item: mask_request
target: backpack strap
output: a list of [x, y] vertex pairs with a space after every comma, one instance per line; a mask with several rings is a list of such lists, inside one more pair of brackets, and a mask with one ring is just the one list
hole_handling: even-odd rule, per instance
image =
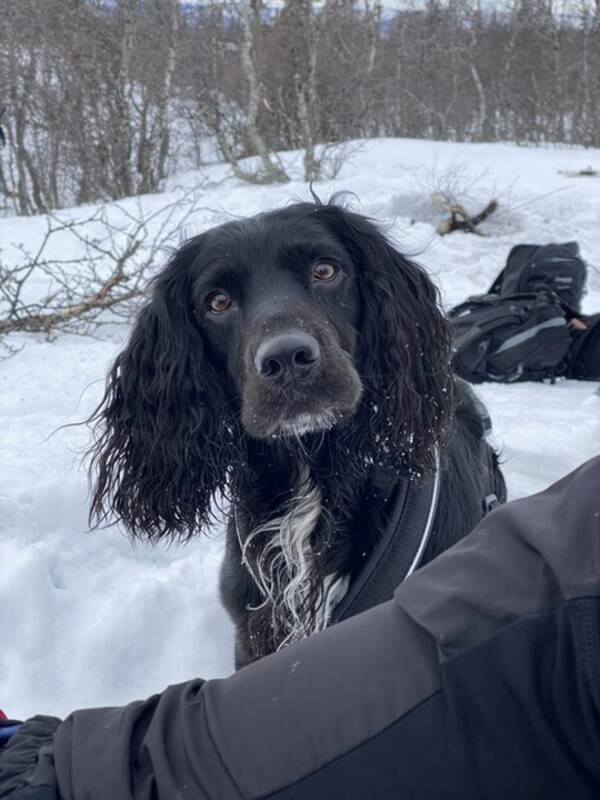
[[[478, 310], [469, 315], [469, 319], [475, 318], [476, 322], [469, 327], [466, 331], [456, 337], [453, 344], [453, 348], [455, 352], [464, 349], [493, 327], [497, 321], [502, 320], [519, 319], [518, 315], [513, 312], [507, 310], [505, 305], [497, 305], [486, 309]], [[458, 306], [451, 314], [451, 319], [455, 324], [460, 325], [461, 320], [460, 311], [462, 306]], [[487, 301], [491, 303], [498, 300], [496, 296], [485, 296], [481, 298], [477, 298], [482, 304]], [[469, 301], [463, 305], [467, 306]]]

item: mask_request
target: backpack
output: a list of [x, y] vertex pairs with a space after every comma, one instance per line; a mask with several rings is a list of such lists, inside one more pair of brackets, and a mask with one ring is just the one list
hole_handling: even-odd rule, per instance
[[568, 361], [567, 377], [580, 380], [600, 380], [600, 313], [590, 317], [583, 318], [588, 326], [587, 330], [574, 333]]
[[580, 256], [578, 242], [568, 242], [561, 244], [535, 245], [523, 244], [513, 247], [509, 254], [506, 266], [497, 277], [489, 290], [489, 294], [511, 295], [534, 292], [545, 289], [554, 292], [561, 301], [573, 311], [578, 312], [583, 295], [587, 272], [585, 263]]
[[505, 296], [494, 294], [472, 297], [448, 312], [454, 328], [453, 366], [458, 375], [473, 383], [488, 381], [509, 382], [552, 379], [565, 372], [567, 355], [571, 340], [564, 310], [558, 298], [550, 290]]

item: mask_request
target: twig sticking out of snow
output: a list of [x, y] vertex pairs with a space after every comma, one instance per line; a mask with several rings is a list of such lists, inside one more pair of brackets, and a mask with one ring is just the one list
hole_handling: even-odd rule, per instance
[[594, 169], [590, 166], [589, 167], [575, 171], [564, 170], [560, 170], [558, 174], [564, 175], [570, 177], [600, 177], [600, 170]]

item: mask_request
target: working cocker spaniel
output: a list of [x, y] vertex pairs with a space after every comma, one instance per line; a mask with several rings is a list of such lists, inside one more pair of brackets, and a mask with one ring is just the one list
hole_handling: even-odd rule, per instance
[[391, 488], [400, 480], [427, 481], [441, 453], [441, 487], [434, 529], [422, 561], [427, 561], [466, 534], [482, 518], [482, 499], [491, 491], [504, 500], [504, 485], [495, 454], [483, 440], [482, 411], [468, 389], [455, 381], [450, 368], [451, 334], [426, 271], [400, 254], [371, 221], [334, 203], [307, 202], [222, 225], [185, 242], [154, 282], [151, 299], [138, 316], [130, 341], [111, 368], [105, 395], [94, 417], [96, 436], [92, 452], [93, 522], [121, 521], [133, 535], [158, 540], [167, 537], [191, 537], [208, 527], [225, 499], [229, 512], [226, 553], [221, 576], [222, 599], [237, 627], [236, 662], [238, 667], [326, 626], [337, 603], [359, 573], [385, 529]]

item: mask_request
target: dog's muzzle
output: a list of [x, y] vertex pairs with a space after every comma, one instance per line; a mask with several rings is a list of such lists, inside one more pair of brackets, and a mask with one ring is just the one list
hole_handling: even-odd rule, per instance
[[354, 413], [362, 391], [361, 381], [352, 361], [330, 329], [316, 324], [310, 331], [299, 327], [288, 327], [277, 320], [271, 319], [261, 325], [261, 330], [248, 341], [244, 361], [244, 380], [242, 390], [242, 421], [247, 433], [256, 438], [287, 437], [328, 430], [346, 422]]

